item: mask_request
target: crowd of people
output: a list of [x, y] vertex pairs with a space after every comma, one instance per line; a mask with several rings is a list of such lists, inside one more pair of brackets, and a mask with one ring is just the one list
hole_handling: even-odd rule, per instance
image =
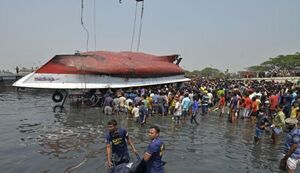
[[[106, 115], [119, 114], [124, 114], [128, 119], [132, 119], [142, 126], [147, 123], [147, 119], [153, 116], [169, 116], [173, 120], [175, 124], [187, 124], [188, 118], [190, 124], [201, 125], [197, 120], [197, 115], [208, 116], [212, 111], [220, 117], [227, 116], [229, 122], [236, 123], [239, 121], [245, 121], [253, 124], [254, 140], [255, 144], [260, 143], [265, 131], [272, 132], [270, 138], [275, 146], [280, 140], [279, 136], [283, 135], [287, 137], [284, 143], [284, 157], [279, 164], [282, 169], [287, 168], [288, 172], [292, 172], [296, 170], [296, 166], [300, 161], [300, 125], [298, 129], [298, 123], [300, 119], [299, 107], [300, 99], [300, 88], [294, 83], [287, 81], [284, 83], [280, 83], [273, 81], [236, 81], [216, 79], [195, 78], [189, 82], [185, 83], [180, 87], [172, 85], [153, 86], [125, 89], [113, 90], [108, 90], [104, 93], [102, 102], [103, 111]], [[153, 151], [149, 149], [144, 156], [145, 161], [151, 159]], [[109, 165], [112, 157], [107, 156]], [[107, 141], [112, 141], [110, 137], [106, 137]], [[154, 128], [154, 131], [159, 133], [159, 129]], [[126, 134], [124, 131], [119, 134]], [[128, 143], [131, 147], [130, 139]], [[136, 152], [133, 146], [133, 152]], [[156, 152], [159, 152], [156, 146]], [[160, 142], [159, 146], [163, 145]]]

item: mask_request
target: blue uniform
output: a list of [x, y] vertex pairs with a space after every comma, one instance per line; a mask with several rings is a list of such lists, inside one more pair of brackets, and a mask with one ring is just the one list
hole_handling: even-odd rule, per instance
[[147, 173], [164, 173], [163, 166], [162, 157], [164, 149], [164, 145], [162, 141], [158, 138], [156, 139], [154, 139], [149, 145], [147, 151], [147, 153], [151, 154], [151, 158], [146, 162], [147, 169]]
[[105, 136], [106, 144], [111, 144], [112, 146], [112, 157], [113, 163], [114, 161], [116, 165], [123, 163], [128, 163], [129, 161], [129, 154], [127, 145], [126, 140], [128, 140], [128, 134], [126, 130], [122, 128], [120, 128], [115, 131], [116, 132], [110, 133], [106, 133]]
[[287, 135], [284, 147], [284, 152], [286, 155], [292, 145], [293, 144], [297, 144], [298, 146], [296, 150], [291, 156], [291, 158], [296, 159], [300, 159], [300, 129], [298, 128], [293, 129], [291, 132], [290, 131]]

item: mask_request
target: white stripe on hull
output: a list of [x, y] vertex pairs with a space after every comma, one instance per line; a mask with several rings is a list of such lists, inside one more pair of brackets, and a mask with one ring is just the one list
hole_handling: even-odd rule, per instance
[[79, 89], [114, 88], [118, 88], [135, 87], [142, 86], [163, 84], [180, 82], [189, 81], [190, 79], [184, 77], [184, 75], [179, 75], [166, 77], [146, 78], [128, 78], [114, 77], [102, 75], [89, 75], [67, 74], [52, 74], [36, 73], [32, 73], [27, 75], [22, 78], [14, 83], [13, 86], [18, 87], [34, 88], [61, 89]]

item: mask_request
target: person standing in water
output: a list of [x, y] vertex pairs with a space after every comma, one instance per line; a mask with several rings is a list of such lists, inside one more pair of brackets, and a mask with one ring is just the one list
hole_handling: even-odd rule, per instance
[[179, 124], [180, 118], [182, 113], [182, 109], [181, 102], [180, 103], [179, 98], [174, 98], [175, 102], [174, 115], [174, 119], [176, 124]]
[[298, 120], [293, 118], [288, 118], [285, 120], [287, 131], [288, 129], [288, 134], [287, 134], [284, 146], [284, 157], [281, 159], [280, 164], [280, 168], [284, 170], [287, 168], [287, 172], [290, 173], [295, 173], [297, 166], [300, 162], [300, 129], [298, 126], [297, 128]]
[[133, 153], [137, 154], [138, 153], [134, 146], [132, 141], [126, 129], [117, 127], [117, 121], [113, 119], [109, 121], [108, 121], [107, 125], [108, 131], [105, 135], [106, 150], [108, 166], [111, 167], [124, 163], [129, 163], [130, 157], [129, 159], [129, 154], [127, 144], [130, 145], [131, 149], [132, 149]]
[[150, 138], [151, 141], [145, 153], [144, 154], [143, 158], [146, 163], [147, 171], [147, 173], [164, 173], [162, 157], [163, 154], [165, 149], [163, 141], [159, 138], [160, 131], [159, 127], [155, 126], [151, 126], [148, 134]]
[[186, 121], [186, 117], [187, 119], [189, 109], [191, 104], [191, 102], [188, 96], [188, 94], [187, 92], [184, 96], [184, 97], [181, 104], [182, 106], [182, 119], [185, 124]]
[[219, 102], [218, 107], [220, 114], [219, 112], [219, 117], [223, 117], [225, 110], [225, 106], [226, 102], [225, 97], [223, 93], [221, 93]]
[[264, 131], [270, 126], [271, 126], [272, 123], [271, 123], [266, 115], [265, 111], [264, 109], [260, 109], [258, 114], [255, 130], [254, 142], [257, 143], [261, 142], [263, 134]]
[[273, 126], [273, 128], [272, 132], [273, 130], [272, 136], [273, 144], [277, 144], [278, 140], [278, 138], [281, 132], [283, 132], [283, 129], [285, 125], [285, 115], [283, 111], [283, 107], [282, 105], [278, 105], [277, 108], [277, 113], [275, 117], [274, 118], [272, 128]]
[[190, 121], [192, 125], [194, 121], [198, 127], [199, 124], [196, 119], [197, 114], [198, 116], [199, 108], [199, 104], [198, 99], [195, 95], [193, 99], [194, 100], [192, 104], [192, 116], [190, 120]]

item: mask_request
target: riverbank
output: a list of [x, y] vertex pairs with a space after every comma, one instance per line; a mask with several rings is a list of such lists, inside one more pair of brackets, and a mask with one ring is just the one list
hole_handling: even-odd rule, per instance
[[25, 76], [27, 74], [0, 74], [0, 83], [12, 83]]

